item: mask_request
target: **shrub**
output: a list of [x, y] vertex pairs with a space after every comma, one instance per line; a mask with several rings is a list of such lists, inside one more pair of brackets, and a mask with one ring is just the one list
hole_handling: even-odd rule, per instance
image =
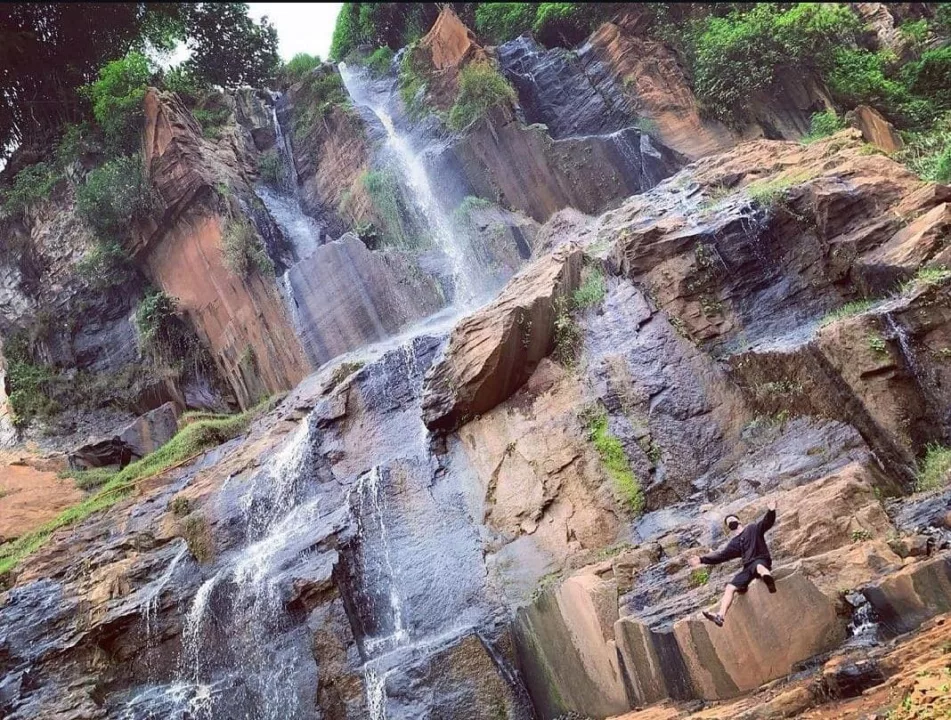
[[922, 492], [938, 489], [945, 487], [951, 477], [951, 448], [936, 443], [932, 443], [927, 446], [925, 455], [919, 466], [917, 475], [916, 490]]
[[39, 162], [22, 168], [15, 176], [12, 187], [2, 193], [2, 205], [4, 212], [12, 215], [22, 212], [32, 205], [46, 200], [61, 177], [49, 163]]
[[48, 419], [61, 409], [60, 404], [52, 397], [55, 393], [53, 389], [58, 380], [58, 373], [51, 367], [34, 364], [31, 360], [22, 357], [12, 358], [8, 352], [6, 375], [6, 380], [9, 390], [8, 400], [13, 416], [12, 420], [15, 427], [20, 428], [27, 427], [36, 419]]
[[91, 100], [94, 117], [101, 128], [109, 146], [117, 153], [127, 153], [133, 151], [139, 143], [143, 115], [142, 104], [152, 73], [147, 59], [142, 53], [132, 51], [122, 58], [108, 63], [100, 70], [98, 79], [83, 88], [83, 94]]
[[214, 556], [213, 538], [205, 516], [199, 513], [193, 513], [185, 517], [182, 526], [182, 535], [186, 541], [187, 546], [192, 555], [199, 564], [204, 564], [210, 561]]
[[202, 101], [201, 106], [193, 110], [192, 114], [201, 127], [203, 136], [213, 140], [220, 140], [222, 128], [228, 123], [232, 113], [231, 109], [228, 105], [223, 94], [215, 92], [207, 94]]
[[374, 212], [379, 220], [383, 234], [383, 244], [406, 248], [417, 245], [407, 228], [406, 218], [406, 209], [401, 195], [397, 178], [391, 170], [367, 171], [360, 176], [359, 180], [371, 200]]
[[143, 175], [141, 159], [137, 154], [112, 160], [91, 172], [86, 181], [77, 191], [77, 208], [80, 215], [92, 229], [96, 231], [101, 241], [122, 243], [128, 236], [134, 218], [149, 214], [154, 207], [154, 197], [150, 186]]
[[946, 112], [929, 127], [919, 131], [902, 133], [906, 146], [895, 155], [900, 160], [923, 179], [946, 184], [951, 183], [951, 112]]
[[114, 242], [100, 242], [80, 260], [76, 267], [77, 274], [85, 280], [90, 287], [100, 291], [123, 285], [134, 277], [135, 272], [126, 254], [118, 243]]
[[585, 266], [583, 273], [583, 279], [581, 285], [574, 293], [572, 297], [574, 306], [579, 309], [592, 307], [601, 303], [606, 294], [606, 285], [604, 273], [601, 269], [595, 266]]
[[582, 41], [589, 33], [600, 17], [596, 8], [586, 3], [540, 3], [537, 8], [535, 19], [532, 26], [533, 33], [540, 42], [549, 47], [557, 46], [570, 47]]
[[222, 240], [225, 265], [232, 273], [241, 278], [246, 278], [255, 270], [264, 275], [274, 274], [274, 265], [267, 253], [260, 237], [250, 223], [243, 217], [230, 219], [225, 229]]
[[689, 582], [690, 586], [695, 588], [704, 586], [709, 582], [710, 576], [710, 570], [707, 568], [699, 568], [692, 571], [689, 578]]
[[637, 514], [643, 511], [645, 502], [642, 488], [632, 470], [620, 440], [609, 430], [607, 413], [603, 409], [599, 408], [589, 415], [586, 422], [589, 440], [594, 446], [609, 477], [612, 481], [619, 501], [631, 512]]
[[401, 61], [398, 76], [398, 84], [401, 100], [405, 110], [411, 119], [419, 119], [429, 111], [425, 101], [426, 86], [425, 77], [426, 68], [416, 52], [415, 45], [410, 45], [405, 51]]
[[559, 298], [555, 300], [554, 343], [554, 349], [552, 353], [555, 360], [566, 367], [572, 367], [576, 362], [581, 349], [582, 339], [582, 334], [572, 313], [571, 303], [565, 298]]
[[279, 80], [283, 85], [288, 86], [293, 85], [299, 82], [309, 73], [321, 64], [321, 60], [319, 56], [302, 53], [298, 53], [289, 61], [284, 64], [279, 73]]
[[381, 77], [389, 72], [394, 56], [394, 52], [387, 46], [382, 46], [375, 51], [366, 59], [366, 65], [368, 69], [374, 76]]
[[281, 170], [282, 172], [281, 160], [276, 151], [271, 150], [261, 155], [258, 160], [257, 169], [262, 180], [266, 183], [272, 185], [279, 185], [281, 180]]
[[188, 515], [191, 510], [191, 506], [189, 498], [183, 495], [176, 495], [169, 504], [168, 509], [173, 515], [180, 517]]
[[455, 103], [449, 112], [448, 125], [455, 130], [464, 130], [483, 117], [491, 108], [514, 103], [517, 97], [515, 91], [505, 78], [489, 63], [470, 63], [460, 72], [458, 93]]
[[725, 121], [733, 122], [744, 117], [752, 96], [761, 91], [770, 91], [777, 78], [777, 71], [784, 67], [796, 67], [798, 71], [820, 72], [833, 65], [837, 48], [854, 40], [861, 28], [857, 17], [845, 6], [814, 3], [799, 3], [786, 10], [769, 3], [758, 3], [745, 13], [735, 10], [725, 17], [709, 17], [701, 22], [690, 38], [695, 89], [698, 98], [709, 113]]
[[345, 107], [349, 105], [350, 99], [339, 73], [332, 66], [321, 66], [321, 69], [308, 74], [302, 83], [294, 109], [294, 136], [299, 139], [308, 133], [315, 124], [323, 120], [334, 107]]
[[951, 46], [946, 46], [941, 48], [925, 51], [918, 61], [908, 63], [902, 69], [902, 78], [911, 92], [926, 98], [938, 109], [942, 110], [951, 108]]
[[160, 83], [165, 90], [176, 93], [186, 105], [192, 106], [198, 103], [209, 90], [188, 68], [180, 65], [165, 72]]
[[812, 115], [810, 121], [810, 131], [802, 138], [802, 142], [807, 144], [831, 135], [846, 127], [845, 121], [833, 110], [826, 110]]
[[531, 29], [534, 23], [537, 10], [537, 5], [533, 3], [523, 3], [499, 2], [495, 3], [480, 3], [476, 6], [475, 15], [475, 28], [478, 34], [489, 42], [495, 44], [500, 44], [514, 38]]
[[80, 124], [67, 123], [63, 128], [56, 149], [56, 162], [59, 167], [64, 170], [70, 165], [79, 160], [87, 149], [91, 133], [91, 129], [85, 122]]

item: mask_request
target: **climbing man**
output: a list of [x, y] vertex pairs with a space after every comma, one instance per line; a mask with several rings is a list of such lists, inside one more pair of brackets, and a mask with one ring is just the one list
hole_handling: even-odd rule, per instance
[[737, 516], [732, 514], [727, 516], [724, 521], [727, 528], [733, 533], [733, 537], [726, 546], [719, 551], [707, 555], [690, 557], [689, 564], [696, 569], [702, 565], [715, 565], [737, 558], [742, 558], [743, 568], [726, 586], [718, 613], [714, 614], [704, 610], [704, 617], [721, 627], [737, 592], [745, 593], [751, 582], [758, 578], [765, 584], [771, 594], [776, 592], [776, 584], [771, 572], [771, 557], [765, 539], [765, 533], [773, 526], [776, 516], [776, 503], [772, 500], [767, 506], [767, 511], [759, 521], [748, 526], [744, 527]]

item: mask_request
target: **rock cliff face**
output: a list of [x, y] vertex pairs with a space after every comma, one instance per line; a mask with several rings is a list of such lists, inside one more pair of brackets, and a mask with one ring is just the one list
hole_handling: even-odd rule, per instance
[[[658, 720], [716, 701], [702, 716], [790, 717], [824, 701], [858, 701], [907, 678], [906, 658], [941, 670], [951, 598], [951, 519], [948, 487], [916, 492], [917, 468], [930, 447], [951, 445], [951, 272], [948, 268], [951, 188], [921, 181], [863, 141], [888, 134], [872, 119], [809, 146], [762, 136], [795, 137], [823, 94], [807, 84], [761, 102], [749, 127], [733, 131], [702, 118], [675, 58], [662, 46], [640, 37], [634, 11], [599, 29], [576, 53], [541, 50], [526, 36], [494, 50], [484, 48], [449, 10], [416, 48], [432, 73], [427, 95], [442, 110], [454, 101], [459, 71], [469, 62], [497, 62], [519, 90], [519, 107], [500, 107], [464, 133], [447, 133], [433, 118], [411, 128], [396, 106], [395, 79], [345, 75], [354, 105], [329, 103], [294, 135], [291, 117], [312, 109], [314, 82], [336, 87], [336, 70], [325, 65], [281, 99], [243, 90], [227, 100], [234, 113], [216, 139], [207, 138], [176, 96], [149, 91], [143, 151], [158, 210], [137, 220], [133, 262], [147, 279], [176, 298], [241, 407], [284, 389], [290, 393], [239, 437], [141, 481], [116, 504], [56, 533], [5, 576], [0, 597], [0, 712], [6, 718], [275, 718], [299, 720], [523, 720], [574, 717]], [[91, 242], [64, 183], [53, 199], [2, 230], [26, 250], [0, 262], [0, 331], [67, 315], [85, 295], [73, 269]], [[77, 327], [37, 333], [39, 353], [63, 366], [111, 373], [140, 361], [131, 317], [143, 283], [117, 303], [92, 307]], [[719, 629], [701, 618], [736, 570], [731, 564], [694, 572], [688, 559], [726, 542], [725, 516], [754, 523], [772, 502], [780, 513], [768, 536], [779, 592], [754, 582]], [[84, 497], [55, 476], [62, 463], [10, 458], [0, 481], [0, 540], [19, 537]], [[142, 390], [138, 407], [107, 424], [145, 453], [168, 439], [194, 392], [173, 382]], [[382, 222], [393, 209], [429, 231], [425, 242], [385, 248], [363, 222]], [[241, 222], [277, 269], [230, 270], [223, 249]], [[449, 308], [447, 287], [477, 266], [492, 270], [486, 296]], [[279, 152], [285, 182], [264, 186], [262, 153]], [[366, 183], [367, 174], [395, 170], [393, 185]], [[912, 631], [921, 642], [883, 644]], [[340, 232], [354, 220], [361, 235]]]
[[215, 183], [224, 183], [238, 193], [248, 186], [246, 177], [253, 171], [237, 133], [231, 133], [210, 148], [193, 119], [174, 97], [151, 92], [145, 98], [144, 157], [148, 174], [162, 204], [156, 218], [145, 227], [133, 252], [157, 285], [179, 300], [243, 407], [248, 407], [266, 395], [293, 387], [305, 375], [308, 365], [273, 281], [254, 269], [248, 277], [238, 277], [225, 265], [223, 237], [238, 211], [231, 196], [221, 197]]

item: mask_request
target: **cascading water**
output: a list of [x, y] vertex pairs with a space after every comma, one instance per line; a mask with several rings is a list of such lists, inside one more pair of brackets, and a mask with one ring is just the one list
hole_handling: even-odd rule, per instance
[[351, 69], [341, 62], [340, 72], [348, 92], [355, 103], [371, 110], [381, 124], [386, 134], [386, 146], [393, 157], [414, 204], [422, 216], [437, 245], [449, 260], [454, 288], [453, 303], [460, 307], [472, 306], [492, 290], [487, 276], [477, 261], [474, 251], [462, 233], [456, 232], [436, 197], [431, 179], [419, 153], [414, 151], [408, 137], [395, 126], [392, 115], [382, 100], [369, 91], [364, 73]]

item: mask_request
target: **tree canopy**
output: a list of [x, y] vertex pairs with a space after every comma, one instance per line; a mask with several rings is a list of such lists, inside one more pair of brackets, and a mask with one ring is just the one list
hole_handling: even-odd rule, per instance
[[137, 81], [142, 67], [135, 63], [113, 68], [111, 76], [104, 69], [108, 63], [123, 58], [132, 51], [142, 53], [150, 49], [169, 50], [179, 41], [186, 41], [192, 52], [186, 70], [204, 83], [232, 87], [245, 84], [259, 85], [272, 76], [278, 64], [276, 30], [265, 20], [258, 24], [248, 17], [248, 6], [241, 3], [58, 3], [54, 4], [0, 3], [0, 154], [5, 155], [18, 144], [45, 145], [64, 123], [78, 121], [90, 110], [80, 89], [97, 80], [115, 84], [129, 81], [117, 71], [135, 71]]

